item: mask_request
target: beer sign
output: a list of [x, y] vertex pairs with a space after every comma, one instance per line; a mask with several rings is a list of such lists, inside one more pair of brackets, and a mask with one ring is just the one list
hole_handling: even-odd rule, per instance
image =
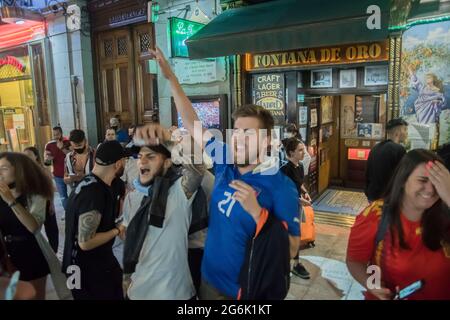
[[259, 105], [270, 111], [272, 115], [275, 119], [276, 123], [284, 123], [285, 113], [285, 88], [284, 75], [279, 73], [255, 75], [253, 77], [253, 88], [252, 92], [254, 104]]

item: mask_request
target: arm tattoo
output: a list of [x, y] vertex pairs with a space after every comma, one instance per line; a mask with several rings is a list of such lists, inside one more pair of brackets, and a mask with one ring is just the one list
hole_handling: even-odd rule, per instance
[[182, 187], [185, 194], [189, 200], [195, 192], [199, 187], [202, 181], [204, 173], [205, 173], [206, 169], [204, 165], [200, 165], [185, 164], [183, 167], [183, 174], [181, 182]]
[[78, 229], [78, 242], [87, 242], [95, 236], [96, 232], [101, 220], [101, 215], [98, 211], [94, 210], [82, 214], [79, 216]]

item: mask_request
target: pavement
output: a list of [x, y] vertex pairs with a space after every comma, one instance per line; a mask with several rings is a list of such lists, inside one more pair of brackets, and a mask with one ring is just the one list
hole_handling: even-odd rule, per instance
[[[346, 251], [350, 228], [346, 227], [336, 226], [326, 224], [316, 223], [316, 236], [315, 247], [301, 250], [300, 255], [301, 261], [309, 272], [311, 276], [309, 280], [304, 280], [292, 274], [290, 290], [286, 299], [289, 300], [363, 300], [362, 292], [363, 288], [355, 281], [349, 273], [345, 263]], [[59, 199], [58, 194], [55, 194], [55, 203], [58, 225], [60, 234], [58, 254], [58, 258], [62, 261], [62, 256], [64, 241], [64, 212]], [[47, 282], [47, 300], [58, 300], [57, 296], [52, 284], [49, 276]], [[114, 252], [119, 262], [122, 262], [123, 243], [117, 239], [114, 248]]]
[[310, 280], [305, 280], [293, 275], [291, 278], [291, 286], [286, 300], [363, 300], [364, 298], [362, 293], [364, 289], [359, 283], [357, 283], [349, 273], [345, 263], [347, 245], [350, 229], [348, 228], [316, 223], [316, 236], [315, 247], [306, 249], [300, 251], [300, 259], [304, 266], [310, 273]]

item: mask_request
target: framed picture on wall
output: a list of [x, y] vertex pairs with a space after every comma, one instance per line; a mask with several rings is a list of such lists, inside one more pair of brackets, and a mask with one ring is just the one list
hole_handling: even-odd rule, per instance
[[365, 86], [369, 86], [386, 85], [388, 82], [388, 67], [386, 66], [367, 66], [365, 67], [364, 78], [364, 84]]
[[357, 126], [358, 137], [361, 138], [372, 138], [372, 124], [368, 123], [358, 123]]
[[342, 88], [356, 88], [357, 84], [357, 70], [355, 69], [350, 69], [348, 70], [340, 70], [340, 80], [339, 87]]
[[355, 114], [354, 123], [378, 123], [378, 115], [379, 111], [380, 101], [379, 97], [371, 95], [356, 95], [355, 98]]
[[300, 126], [308, 124], [307, 123], [307, 116], [308, 112], [307, 106], [300, 106], [299, 109], [299, 120], [298, 122]]
[[331, 68], [327, 69], [311, 70], [311, 88], [331, 88], [332, 86], [332, 69]]

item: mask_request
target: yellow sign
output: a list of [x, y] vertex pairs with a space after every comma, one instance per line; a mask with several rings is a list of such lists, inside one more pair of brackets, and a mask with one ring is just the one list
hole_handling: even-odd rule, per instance
[[255, 54], [246, 54], [246, 70], [254, 70], [296, 66], [305, 66], [355, 63], [379, 61], [387, 61], [389, 56], [388, 51], [388, 44], [385, 40], [384, 42], [367, 43], [351, 45], [345, 45], [333, 47], [329, 47], [302, 49], [293, 51]]

